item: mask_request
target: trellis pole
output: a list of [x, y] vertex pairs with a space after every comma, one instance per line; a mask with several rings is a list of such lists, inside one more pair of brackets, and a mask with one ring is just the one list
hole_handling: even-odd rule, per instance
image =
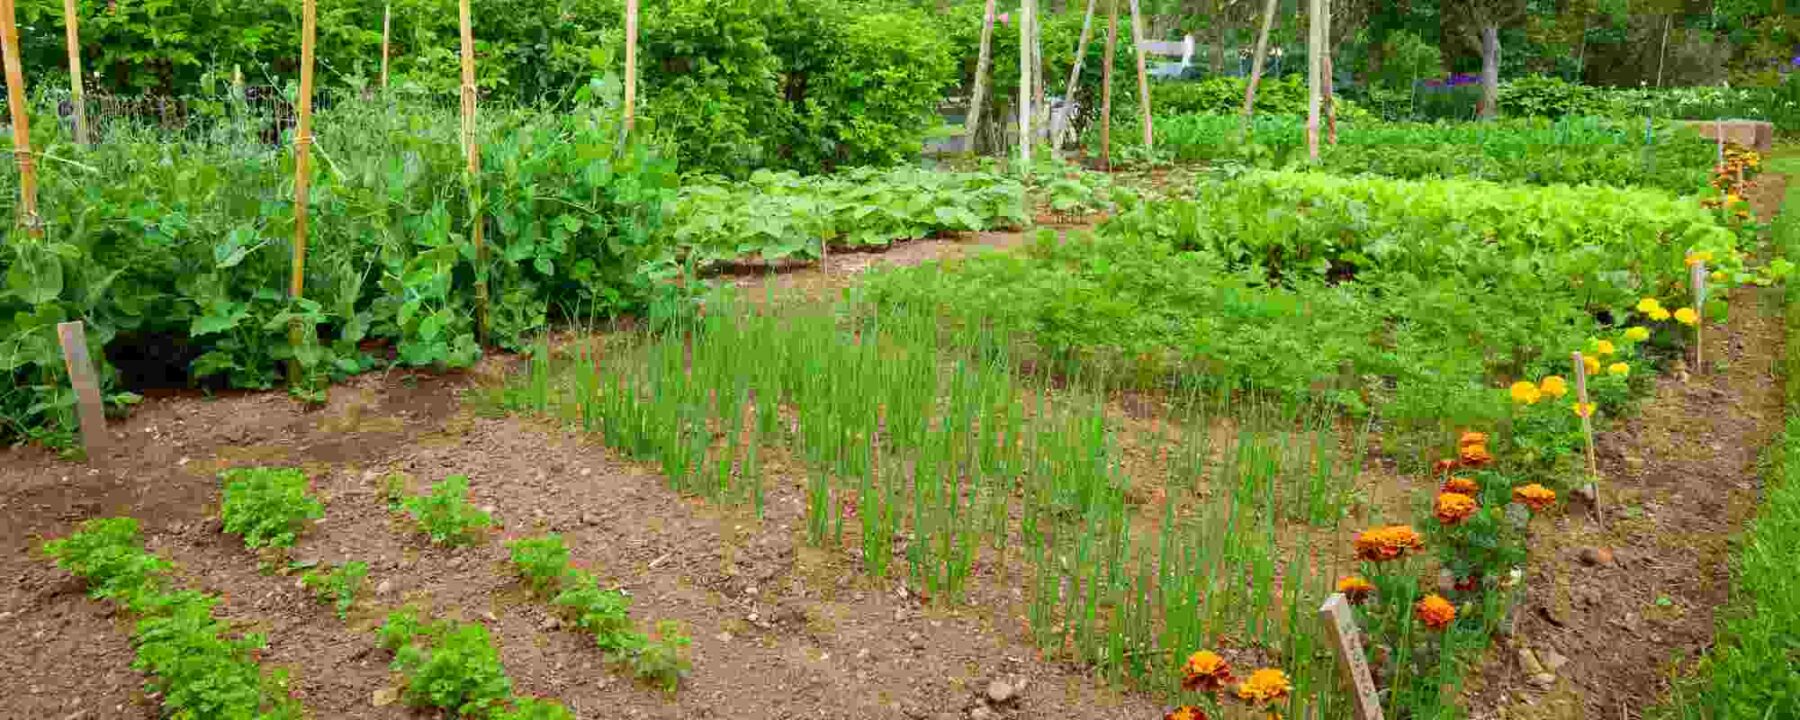
[[1148, 81], [1146, 56], [1139, 0], [1130, 0], [1131, 20], [1136, 61], [1144, 147], [1147, 152], [1154, 149], [1154, 136], [1152, 116], [1152, 107]]
[[1247, 83], [1246, 88], [1241, 137], [1247, 137], [1253, 118], [1256, 95], [1264, 69], [1270, 35], [1277, 8], [1278, 0], [1267, 0], [1265, 6], [1252, 64], [1251, 75]]
[[1309, 157], [1315, 164], [1319, 159], [1319, 137], [1322, 100], [1323, 50], [1324, 41], [1323, 12], [1322, 8], [1326, 0], [1309, 0], [1308, 67], [1309, 106], [1308, 110], [1307, 137]]
[[1032, 13], [1034, 0], [1021, 0], [1019, 24], [1020, 36], [1019, 130], [1020, 157], [1022, 165], [1021, 172], [1029, 171], [1031, 164], [1031, 131], [1032, 65], [1031, 39]]
[[1101, 141], [1101, 163], [1104, 170], [1111, 172], [1110, 142], [1112, 119], [1112, 101], [1115, 58], [1118, 35], [1118, 0], [1109, 0], [1108, 36], [1103, 55], [1102, 80], [1102, 102], [1100, 135]]
[[985, 104], [991, 61], [991, 51], [996, 9], [996, 0], [986, 0], [976, 72], [965, 129], [971, 152], [975, 149], [982, 110]]
[[475, 255], [475, 295], [478, 339], [485, 345], [488, 333], [488, 300], [486, 254], [483, 235], [483, 215], [479, 181], [480, 159], [476, 133], [476, 82], [471, 0], [461, 0], [459, 4], [462, 85], [461, 90], [462, 135], [467, 162], [465, 181], [470, 205], [471, 221], [471, 237]]
[[639, 0], [627, 0], [625, 11], [626, 42], [623, 119], [624, 132], [628, 135], [634, 128], [637, 87], [637, 61], [638, 39]]
[[90, 140], [85, 103], [79, 35], [79, 19], [76, 0], [64, 0], [65, 31], [71, 81], [71, 97], [75, 142], [84, 145], [88, 144]]
[[[313, 140], [311, 135], [316, 25], [316, 0], [303, 0], [300, 94], [295, 141], [295, 178], [294, 235], [290, 282], [290, 300], [297, 301], [303, 297], [305, 264], [308, 244], [310, 183], [310, 150]], [[296, 352], [296, 357], [289, 365], [290, 382], [296, 383], [302, 380], [302, 368], [298, 358], [298, 351], [304, 343], [302, 324], [297, 318], [289, 323], [289, 344]]]
[[1079, 38], [1078, 45], [1064, 97], [1065, 109], [1065, 116], [1062, 122], [1053, 123], [1052, 134], [1053, 142], [1059, 133], [1067, 129], [1064, 125], [1074, 118], [1068, 116], [1068, 109], [1072, 108], [1092, 31], [1092, 25], [1098, 0], [1088, 0], [1085, 12], [1082, 30]]
[[389, 74], [391, 27], [391, 3], [384, 5], [381, 48], [381, 65], [380, 86], [385, 92], [389, 85]]
[[32, 237], [42, 236], [42, 222], [38, 212], [37, 177], [30, 139], [29, 120], [24, 79], [20, 57], [14, 0], [0, 0], [0, 53], [3, 57], [8, 90], [8, 99], [13, 129], [14, 151], [20, 174], [20, 208], [17, 221]]

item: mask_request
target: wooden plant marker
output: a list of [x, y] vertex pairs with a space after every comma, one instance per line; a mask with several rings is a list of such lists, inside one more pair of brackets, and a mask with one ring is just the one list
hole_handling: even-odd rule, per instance
[[1576, 381], [1577, 407], [1585, 410], [1580, 417], [1584, 437], [1589, 488], [1593, 498], [1593, 505], [1597, 517], [1600, 511], [1599, 507], [1597, 457], [1592, 422], [1593, 410], [1586, 387], [1587, 374], [1584, 356], [1580, 351], [1572, 352], [1573, 370]]
[[1354, 690], [1354, 704], [1358, 720], [1383, 720], [1383, 715], [1376, 686], [1367, 662], [1352, 608], [1344, 593], [1333, 593], [1321, 607], [1318, 613], [1338, 653], [1339, 666], [1347, 681]]
[[75, 142], [82, 145], [88, 144], [90, 139], [85, 109], [82, 66], [81, 62], [78, 21], [77, 0], [64, 0], [65, 29], [67, 49], [71, 79], [71, 100]]
[[1694, 373], [1704, 375], [1702, 332], [1707, 289], [1706, 285], [1707, 275], [1706, 262], [1700, 261], [1693, 264], [1690, 268], [1690, 278], [1696, 320], [1694, 326]]
[[79, 419], [85, 452], [90, 463], [101, 460], [108, 440], [98, 377], [88, 352], [84, 324], [79, 321], [59, 323], [57, 328], [66, 368], [77, 396]]
[[37, 177], [30, 139], [27, 97], [19, 50], [18, 30], [16, 24], [14, 0], [0, 0], [0, 47], [0, 53], [3, 57], [10, 113], [13, 126], [14, 153], [20, 174], [20, 203], [18, 217], [19, 224], [33, 237], [42, 237], [43, 229], [37, 206]]

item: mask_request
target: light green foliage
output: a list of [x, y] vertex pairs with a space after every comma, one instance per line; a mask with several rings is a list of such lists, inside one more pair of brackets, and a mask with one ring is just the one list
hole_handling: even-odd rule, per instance
[[404, 700], [411, 706], [438, 708], [459, 716], [468, 715], [482, 717], [502, 708], [511, 697], [512, 684], [484, 625], [443, 620], [424, 624], [413, 611], [396, 611], [378, 631], [378, 645], [395, 653], [392, 668], [405, 676]]
[[657, 622], [657, 632], [655, 636], [646, 640], [634, 650], [631, 666], [634, 675], [640, 680], [660, 688], [669, 693], [674, 693], [692, 665], [686, 656], [686, 649], [691, 643], [691, 638], [682, 633], [679, 623], [669, 620]]
[[428, 535], [434, 544], [449, 545], [468, 545], [478, 541], [480, 532], [494, 525], [492, 517], [469, 502], [469, 479], [465, 476], [452, 476], [432, 485], [429, 494], [406, 497], [400, 503], [402, 509], [414, 519], [419, 530]]
[[368, 565], [360, 561], [351, 561], [334, 567], [323, 573], [311, 570], [304, 573], [301, 578], [303, 585], [314, 592], [320, 601], [331, 603], [340, 619], [346, 618], [357, 597], [360, 592], [368, 573]]
[[557, 586], [569, 564], [569, 551], [560, 535], [553, 533], [538, 537], [521, 538], [508, 543], [511, 559], [520, 574], [536, 592], [543, 593]]
[[263, 637], [255, 634], [232, 638], [230, 625], [211, 614], [218, 598], [190, 590], [169, 591], [168, 563], [143, 549], [135, 520], [128, 518], [90, 520], [69, 537], [47, 543], [44, 550], [62, 566], [87, 581], [93, 596], [110, 599], [137, 617], [132, 641], [138, 651], [132, 667], [151, 676], [151, 688], [160, 695], [165, 715], [178, 718], [213, 719], [299, 720], [306, 716], [302, 705], [288, 695], [285, 672], [264, 673], [252, 654], [266, 645]]
[[743, 183], [716, 182], [684, 186], [670, 214], [671, 236], [677, 247], [700, 266], [741, 259], [776, 260], [791, 257], [818, 257], [823, 243], [857, 246], [884, 246], [898, 240], [921, 238], [947, 231], [969, 231], [1024, 224], [1023, 186], [1013, 180], [985, 173], [940, 173], [911, 168], [884, 170], [861, 168], [836, 175], [804, 177], [791, 173], [757, 172]]
[[532, 698], [518, 698], [515, 708], [499, 710], [491, 716], [491, 720], [577, 720], [576, 715], [557, 701]]
[[552, 599], [554, 605], [572, 617], [573, 624], [583, 631], [593, 635], [600, 648], [610, 653], [626, 654], [642, 643], [642, 635], [634, 630], [629, 616], [630, 598], [620, 591], [603, 589], [592, 575], [579, 571], [573, 571], [565, 575], [561, 591]]
[[224, 488], [220, 513], [225, 533], [241, 535], [247, 548], [256, 549], [265, 547], [286, 548], [291, 547], [307, 521], [323, 517], [325, 505], [309, 493], [309, 482], [304, 472], [293, 468], [239, 468], [225, 471], [220, 475]]

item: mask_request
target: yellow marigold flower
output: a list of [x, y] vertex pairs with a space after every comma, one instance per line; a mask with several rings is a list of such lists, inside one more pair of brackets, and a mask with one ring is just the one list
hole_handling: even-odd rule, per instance
[[1443, 484], [1440, 491], [1446, 493], [1454, 493], [1473, 497], [1479, 492], [1479, 485], [1474, 479], [1463, 477], [1452, 477]]
[[1272, 668], [1263, 668], [1256, 671], [1236, 689], [1236, 695], [1240, 700], [1253, 705], [1270, 705], [1287, 698], [1292, 690], [1291, 682], [1283, 670]]
[[1674, 311], [1673, 316], [1677, 322], [1686, 325], [1692, 326], [1697, 324], [1700, 319], [1695, 309], [1685, 307]]
[[1435, 504], [1435, 514], [1441, 523], [1447, 526], [1452, 526], [1460, 523], [1465, 520], [1477, 510], [1477, 503], [1472, 497], [1463, 494], [1446, 492], [1438, 495]]
[[1647, 314], [1651, 320], [1659, 322], [1668, 320], [1671, 316], [1670, 312], [1664, 308], [1660, 307], [1656, 307]]
[[1552, 375], [1546, 377], [1541, 381], [1540, 388], [1542, 395], [1554, 398], [1562, 398], [1568, 391], [1566, 380], [1560, 376]]
[[1595, 353], [1598, 357], [1603, 357], [1616, 353], [1616, 348], [1612, 342], [1605, 340], [1599, 340], [1594, 343]]
[[1537, 385], [1528, 381], [1518, 381], [1511, 386], [1509, 392], [1514, 402], [1526, 405], [1534, 404], [1541, 399], [1542, 394]]
[[1436, 594], [1431, 594], [1422, 599], [1416, 606], [1416, 613], [1420, 620], [1429, 628], [1433, 630], [1442, 630], [1448, 627], [1454, 620], [1456, 616], [1456, 609], [1451, 603], [1441, 596]]
[[1640, 300], [1636, 306], [1636, 310], [1641, 313], [1650, 314], [1662, 307], [1657, 299], [1647, 297]]
[[1556, 493], [1540, 484], [1532, 483], [1514, 489], [1512, 495], [1514, 501], [1526, 506], [1536, 512], [1540, 512], [1552, 505], [1556, 499]]
[[1626, 340], [1634, 342], [1641, 342], [1649, 339], [1650, 335], [1650, 331], [1646, 328], [1642, 326], [1634, 326], [1625, 330], [1623, 335]]
[[1608, 366], [1607, 370], [1610, 375], [1621, 377], [1627, 377], [1630, 372], [1630, 366], [1624, 362], [1617, 362]]
[[1715, 282], [1723, 282], [1726, 278], [1724, 271], [1716, 270], [1710, 274], [1711, 280]]
[[1595, 404], [1591, 402], [1587, 403], [1576, 402], [1572, 407], [1573, 412], [1579, 417], [1586, 418], [1591, 417], [1595, 409]]
[[1165, 715], [1164, 720], [1209, 720], [1209, 716], [1201, 708], [1194, 706], [1181, 706], [1171, 711]]
[[1689, 267], [1705, 262], [1711, 262], [1714, 257], [1712, 251], [1701, 251], [1699, 252], [1689, 253], [1686, 257], [1685, 264]]
[[1228, 662], [1222, 657], [1212, 651], [1199, 650], [1190, 655], [1182, 666], [1183, 677], [1182, 686], [1184, 690], [1191, 692], [1221, 692], [1234, 680]]
[[1358, 575], [1351, 575], [1341, 578], [1336, 585], [1337, 591], [1345, 595], [1347, 600], [1354, 605], [1361, 605], [1375, 590], [1374, 585], [1364, 578]]
[[1597, 357], [1583, 355], [1583, 362], [1587, 375], [1591, 376], [1599, 373], [1601, 368], [1600, 363]]
[[1358, 533], [1353, 541], [1358, 559], [1380, 562], [1402, 558], [1407, 551], [1416, 551], [1424, 548], [1423, 539], [1412, 527], [1403, 525], [1374, 528]]

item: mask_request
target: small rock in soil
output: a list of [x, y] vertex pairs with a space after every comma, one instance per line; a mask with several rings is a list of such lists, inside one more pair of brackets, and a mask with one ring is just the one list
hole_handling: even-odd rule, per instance
[[1016, 690], [1012, 685], [1003, 680], [993, 680], [988, 686], [986, 692], [987, 699], [995, 704], [1004, 704], [1014, 699]]
[[977, 706], [969, 711], [968, 716], [970, 720], [991, 720], [996, 717], [996, 713], [985, 706]]
[[1532, 651], [1528, 648], [1520, 648], [1518, 651], [1518, 657], [1520, 666], [1528, 676], [1534, 676], [1545, 673], [1546, 669], [1540, 662]]
[[1590, 547], [1581, 549], [1579, 553], [1579, 559], [1585, 564], [1592, 566], [1612, 566], [1615, 562], [1614, 554], [1611, 549]]
[[1546, 688], [1555, 683], [1556, 677], [1549, 673], [1542, 673], [1531, 676], [1530, 681], [1533, 685]]
[[1562, 655], [1554, 650], [1547, 650], [1543, 660], [1545, 666], [1548, 672], [1556, 673], [1570, 661], [1568, 657]]
[[398, 690], [394, 688], [383, 688], [375, 691], [372, 696], [372, 704], [376, 707], [385, 707], [394, 703], [398, 698]]
[[589, 526], [598, 526], [601, 522], [601, 518], [596, 514], [589, 512], [584, 512], [580, 519], [583, 524]]
[[392, 591], [392, 584], [390, 580], [383, 580], [377, 584], [375, 591], [378, 596], [388, 596]]

